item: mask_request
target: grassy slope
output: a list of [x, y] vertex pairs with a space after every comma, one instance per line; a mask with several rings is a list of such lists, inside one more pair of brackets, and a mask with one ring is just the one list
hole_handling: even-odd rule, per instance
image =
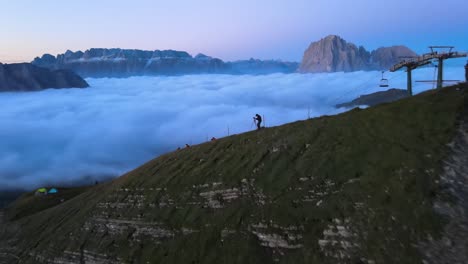
[[[123, 262], [150, 263], [336, 263], [337, 259], [332, 256], [345, 252], [344, 262], [357, 263], [362, 259], [373, 260], [379, 263], [417, 263], [420, 259], [415, 245], [429, 234], [435, 236], [443, 223], [432, 211], [431, 199], [437, 191], [435, 184], [447, 143], [451, 140], [463, 99], [462, 93], [452, 87], [364, 110], [355, 110], [334, 117], [323, 117], [234, 136], [164, 155], [108, 184], [97, 186], [69, 201], [16, 221], [23, 231], [16, 245], [22, 249], [19, 253], [33, 251], [48, 256], [58, 255], [65, 250], [78, 251], [84, 249], [119, 257]], [[84, 232], [84, 222], [103, 216], [112, 219], [136, 219], [146, 222], [157, 223], [177, 235], [157, 241], [150, 237], [135, 238], [135, 231], [129, 228], [116, 235], [100, 231], [97, 225]], [[350, 246], [328, 246], [320, 248], [318, 241], [324, 238], [324, 231], [335, 225], [341, 221], [351, 235], [346, 239]], [[265, 247], [254, 233], [257, 223], [264, 224], [263, 233], [276, 234], [300, 248]], [[207, 201], [199, 194], [212, 190], [232, 189], [245, 190], [239, 198], [230, 200], [218, 193], [215, 198], [223, 208], [213, 209], [202, 205]], [[284, 227], [296, 227], [295, 235], [302, 235], [296, 240], [288, 240]], [[187, 235], [178, 233], [183, 227], [198, 231]], [[228, 236], [220, 235], [226, 228], [234, 232]], [[111, 205], [117, 203], [126, 204], [122, 209]], [[103, 202], [109, 202], [109, 207], [96, 206]], [[139, 204], [134, 197], [140, 197]]]
[[63, 202], [69, 200], [82, 193], [89, 189], [89, 187], [78, 187], [74, 188], [58, 188], [58, 193], [54, 194], [50, 194], [43, 196], [35, 196], [34, 192], [27, 192], [22, 195], [14, 202], [7, 208], [8, 212], [9, 219], [13, 221], [36, 213], [58, 205]]

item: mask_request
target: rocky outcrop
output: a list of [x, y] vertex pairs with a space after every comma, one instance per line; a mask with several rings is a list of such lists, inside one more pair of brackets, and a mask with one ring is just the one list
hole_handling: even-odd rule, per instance
[[82, 78], [71, 71], [67, 70], [51, 70], [33, 65], [28, 63], [8, 64], [0, 64], [0, 91], [35, 91], [50, 88], [84, 88], [90, 86]]
[[294, 72], [297, 68], [297, 64], [277, 61], [268, 61], [252, 60], [226, 63], [220, 59], [211, 57], [203, 54], [199, 54], [194, 57], [183, 51], [166, 50], [162, 51], [158, 50], [152, 51], [121, 49], [91, 49], [84, 52], [78, 51], [76, 52], [68, 51], [55, 57], [49, 54], [34, 59], [33, 64], [51, 69], [67, 69], [72, 70], [84, 77], [123, 77], [147, 75], [172, 75], [213, 73], [232, 74], [264, 74], [278, 72]]
[[341, 71], [348, 72], [362, 70], [384, 70], [388, 68], [399, 61], [399, 57], [404, 56], [416, 56], [416, 54], [408, 48], [403, 46], [383, 47], [371, 52], [368, 51], [362, 46], [357, 47], [355, 44], [347, 42], [338, 36], [334, 35], [330, 35], [316, 42], [313, 42], [305, 52], [301, 63], [299, 67], [298, 71], [302, 73], [315, 72], [336, 72]]
[[403, 98], [408, 97], [408, 93], [406, 90], [398, 89], [388, 89], [390, 90], [377, 92], [371, 94], [363, 95], [349, 102], [336, 105], [337, 108], [345, 107], [349, 108], [352, 107], [363, 106], [361, 105], [374, 106], [383, 103], [392, 102]]

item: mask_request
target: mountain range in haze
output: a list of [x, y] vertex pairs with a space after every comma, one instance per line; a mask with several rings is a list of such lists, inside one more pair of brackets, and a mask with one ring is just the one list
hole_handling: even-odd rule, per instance
[[370, 52], [363, 47], [348, 42], [336, 35], [330, 35], [320, 40], [312, 43], [305, 52], [301, 63], [276, 60], [259, 60], [255, 59], [225, 62], [220, 59], [201, 54], [193, 56], [184, 51], [166, 50], [147, 51], [143, 50], [112, 48], [114, 49], [94, 48], [84, 51], [73, 52], [69, 50], [56, 56], [45, 54], [34, 59], [31, 64], [5, 64], [0, 67], [0, 91], [13, 91], [36, 90], [50, 88], [86, 87], [86, 82], [77, 76], [73, 76], [74, 72], [84, 78], [91, 77], [95, 78], [110, 77], [123, 78], [133, 76], [175, 75], [194, 74], [257, 74], [290, 73], [346, 72], [364, 70], [385, 70], [400, 61], [401, 57], [418, 56], [415, 52], [404, 46], [383, 47]]
[[230, 62], [225, 62], [220, 59], [201, 54], [193, 56], [184, 51], [166, 50], [147, 51], [143, 50], [113, 48], [115, 49], [94, 48], [84, 51], [73, 52], [69, 50], [56, 56], [45, 54], [34, 59], [32, 63], [35, 65], [55, 70], [60, 69], [67, 69], [72, 70], [83, 77], [123, 77], [147, 75], [219, 74], [256, 74], [289, 73], [297, 72], [304, 73], [369, 70], [385, 70], [399, 61], [401, 56], [416, 56], [415, 52], [404, 46], [383, 47], [370, 52], [363, 47], [348, 42], [336, 35], [330, 35], [316, 42], [313, 42], [305, 52], [301, 63], [275, 60], [257, 60], [253, 59]]
[[165, 50], [163, 51], [158, 50], [152, 51], [125, 49], [111, 49], [93, 48], [83, 52], [81, 51], [74, 52], [68, 51], [55, 57], [49, 54], [45, 54], [41, 57], [35, 58], [32, 64], [51, 69], [69, 69], [74, 71], [84, 77], [124, 77], [144, 75], [172, 75], [195, 74], [266, 74], [279, 72], [286, 73], [294, 72], [298, 68], [298, 63], [269, 60], [264, 61], [252, 59], [232, 62], [225, 62], [220, 59], [207, 56], [203, 54], [199, 54], [194, 57], [184, 51]]

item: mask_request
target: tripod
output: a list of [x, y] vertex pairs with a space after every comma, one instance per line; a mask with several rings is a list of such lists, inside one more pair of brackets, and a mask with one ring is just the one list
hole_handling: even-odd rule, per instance
[[250, 129], [252, 129], [252, 127], [256, 125], [255, 118], [253, 118]]

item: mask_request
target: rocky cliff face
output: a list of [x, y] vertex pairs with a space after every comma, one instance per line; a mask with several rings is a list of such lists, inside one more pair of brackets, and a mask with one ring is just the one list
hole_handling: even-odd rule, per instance
[[90, 86], [81, 77], [70, 71], [66, 70], [56, 70], [52, 71], [48, 69], [36, 66], [28, 63], [8, 64], [0, 64], [0, 91], [33, 91], [51, 88], [84, 88]]
[[45, 54], [40, 58], [35, 58], [32, 63], [36, 65], [53, 69], [69, 69], [74, 71], [84, 77], [125, 77], [143, 75], [171, 75], [190, 74], [213, 73], [243, 74], [250, 73], [294, 72], [297, 68], [297, 65], [290, 66], [283, 62], [264, 62], [256, 60], [252, 63], [238, 62], [226, 63], [219, 59], [210, 57], [203, 54], [199, 54], [193, 57], [186, 52], [182, 51], [167, 50], [163, 51], [158, 50], [154, 51], [133, 50], [121, 49], [91, 49], [84, 52], [78, 51], [76, 52], [68, 51], [55, 57], [49, 54]]
[[416, 53], [403, 46], [397, 46], [381, 48], [371, 52], [367, 51], [364, 47], [355, 45], [347, 42], [338, 36], [334, 35], [330, 35], [319, 41], [313, 42], [305, 52], [298, 71], [302, 73], [313, 72], [331, 72], [342, 71], [346, 72], [362, 70], [383, 70], [387, 69], [392, 65], [398, 62], [400, 56], [416, 56]]

